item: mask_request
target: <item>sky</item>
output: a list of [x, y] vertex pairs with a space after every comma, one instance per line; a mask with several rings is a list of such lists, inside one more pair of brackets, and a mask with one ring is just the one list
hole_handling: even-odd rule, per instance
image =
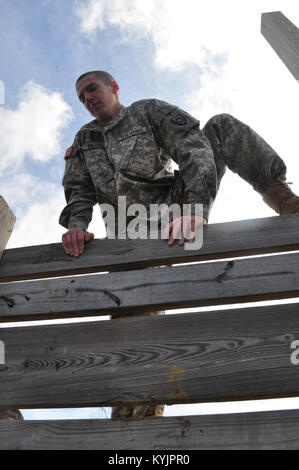
[[[299, 3], [294, 0], [208, 0], [92, 0], [0, 0], [1, 9], [0, 26], [0, 60], [0, 192], [18, 219], [6, 248], [55, 243], [60, 242], [65, 229], [58, 224], [58, 218], [65, 205], [62, 183], [65, 150], [72, 145], [77, 130], [92, 118], [77, 99], [74, 84], [77, 77], [88, 70], [100, 69], [109, 71], [116, 79], [120, 87], [121, 103], [126, 106], [141, 99], [157, 98], [179, 106], [200, 120], [202, 127], [213, 116], [220, 113], [229, 113], [252, 127], [279, 153], [286, 163], [293, 191], [299, 193], [298, 129], [299, 85], [260, 33], [262, 12], [280, 11], [299, 27]], [[210, 216], [209, 223], [274, 216], [273, 211], [263, 203], [261, 196], [235, 174], [227, 170]], [[28, 419], [68, 417], [97, 417], [102, 411], [89, 409], [64, 411], [46, 410], [24, 411], [24, 416]], [[93, 220], [88, 229], [101, 239], [105, 234], [98, 207], [95, 207]], [[213, 405], [205, 405], [205, 412], [216, 410]], [[170, 414], [175, 407], [167, 407]]]

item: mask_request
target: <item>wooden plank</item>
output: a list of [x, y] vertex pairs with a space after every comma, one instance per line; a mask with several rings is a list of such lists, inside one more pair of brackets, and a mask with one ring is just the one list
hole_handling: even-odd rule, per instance
[[297, 81], [299, 80], [299, 29], [287, 18], [279, 11], [274, 11], [276, 12], [262, 13], [261, 32], [263, 35]]
[[[69, 420], [29, 421], [17, 422], [0, 420], [0, 450], [108, 450], [112, 453], [106, 457], [107, 464], [109, 458], [116, 458], [115, 450], [152, 450], [156, 452], [151, 456], [142, 456], [141, 468], [147, 464], [146, 459], [150, 459], [150, 464], [162, 464], [159, 450], [299, 450], [299, 410], [294, 410], [281, 411], [212, 415], [172, 417], [156, 419], [112, 420]], [[163, 463], [168, 465], [183, 462], [170, 461], [165, 457]], [[188, 451], [184, 455], [188, 457]], [[113, 463], [118, 464], [114, 459]], [[186, 459], [185, 464], [189, 463]]]
[[119, 272], [65, 278], [0, 284], [0, 321], [33, 320], [81, 316], [130, 313], [201, 306], [286, 298], [299, 296], [299, 253], [272, 256], [169, 267], [159, 267], [150, 269], [129, 271], [125, 273]]
[[16, 218], [10, 209], [5, 200], [1, 195], [0, 198], [0, 260], [9, 239], [11, 235], [16, 219]]
[[82, 323], [10, 328], [0, 328], [0, 337], [5, 345], [5, 364], [0, 367], [0, 407], [32, 408], [98, 406], [108, 406], [126, 403], [192, 403], [214, 401], [224, 401], [299, 396], [299, 365], [292, 364], [291, 357], [294, 352], [290, 345], [299, 338], [298, 304], [283, 305], [220, 311], [131, 318]]
[[0, 282], [12, 280], [33, 279], [106, 271], [134, 269], [142, 267], [163, 265], [249, 255], [294, 250], [299, 250], [299, 215], [290, 215], [286, 216], [255, 219], [209, 225], [204, 227], [203, 238], [203, 247], [199, 250], [185, 250], [177, 244], [170, 248], [164, 240], [94, 240], [86, 245], [86, 250], [82, 256], [76, 259], [65, 254], [61, 244], [42, 245], [6, 250], [0, 264]]

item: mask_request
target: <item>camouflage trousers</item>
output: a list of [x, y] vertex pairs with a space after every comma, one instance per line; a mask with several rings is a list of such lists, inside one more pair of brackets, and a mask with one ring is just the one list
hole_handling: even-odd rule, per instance
[[206, 124], [202, 130], [204, 134], [208, 137], [213, 152], [217, 175], [217, 190], [227, 167], [246, 181], [258, 192], [262, 195], [266, 192], [272, 182], [278, 178], [285, 176], [286, 172], [286, 165], [270, 145], [263, 140], [260, 136], [247, 125], [228, 114], [220, 114], [211, 118]]

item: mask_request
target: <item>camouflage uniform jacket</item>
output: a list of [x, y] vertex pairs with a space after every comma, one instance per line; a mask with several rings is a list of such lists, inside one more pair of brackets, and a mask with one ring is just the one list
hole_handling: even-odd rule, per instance
[[[76, 135], [72, 146], [67, 152], [65, 158], [66, 165], [63, 182], [67, 204], [60, 216], [59, 223], [66, 228], [82, 228], [86, 230], [92, 218], [93, 205], [107, 203], [114, 207], [117, 215], [118, 196], [126, 196], [127, 206], [134, 203], [142, 204], [148, 209], [150, 204], [185, 204], [190, 203], [193, 210], [195, 202], [203, 204], [203, 216], [208, 220], [209, 211], [216, 195], [216, 168], [210, 144], [206, 136], [199, 128], [199, 121], [177, 107], [156, 99], [137, 101], [128, 107], [122, 107], [115, 119], [104, 126], [98, 120], [94, 120], [83, 126]], [[169, 169], [172, 159], [177, 163], [179, 170], [172, 173]]]

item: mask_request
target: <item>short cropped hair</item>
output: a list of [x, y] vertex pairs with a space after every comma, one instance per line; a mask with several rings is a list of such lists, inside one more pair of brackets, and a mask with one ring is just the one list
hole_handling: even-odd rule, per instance
[[7, 409], [0, 409], [0, 419], [20, 420], [22, 420], [23, 422], [24, 419], [20, 411], [17, 409], [5, 408]]
[[78, 83], [78, 82], [86, 76], [90, 75], [91, 74], [95, 75], [98, 78], [106, 85], [108, 85], [112, 83], [112, 81], [115, 81], [114, 77], [109, 73], [105, 71], [97, 70], [93, 71], [90, 71], [80, 75], [76, 82], [76, 86]]

